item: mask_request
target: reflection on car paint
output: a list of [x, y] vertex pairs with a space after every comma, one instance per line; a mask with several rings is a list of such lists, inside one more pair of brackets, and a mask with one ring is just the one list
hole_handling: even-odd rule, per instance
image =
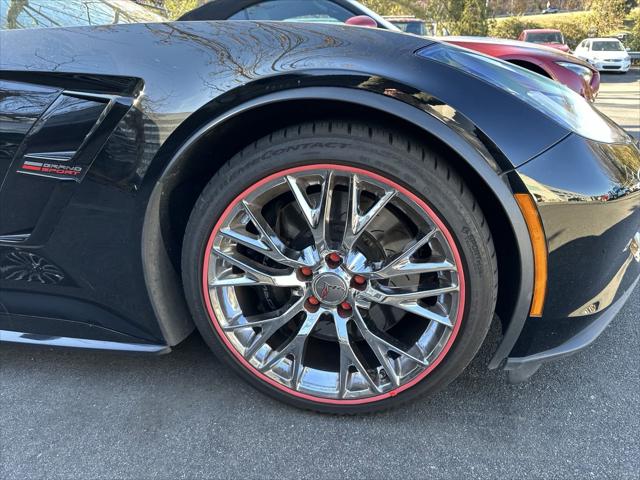
[[65, 276], [61, 269], [49, 262], [44, 258], [34, 253], [20, 250], [16, 250], [5, 254], [0, 261], [0, 280], [21, 281], [39, 283], [49, 285], [57, 284], [63, 281]]
[[620, 287], [629, 267], [634, 259], [634, 256], [631, 252], [628, 257], [603, 290], [574, 311], [568, 317], [574, 317], [594, 314], [607, 308], [613, 303], [624, 290], [620, 291]]

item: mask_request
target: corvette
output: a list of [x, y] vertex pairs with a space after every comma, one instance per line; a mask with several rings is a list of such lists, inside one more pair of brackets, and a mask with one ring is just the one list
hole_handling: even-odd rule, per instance
[[[337, 25], [278, 22], [227, 21], [158, 23], [0, 31], [0, 335], [1, 341], [164, 354], [196, 330], [219, 357], [259, 390], [298, 407], [327, 412], [356, 413], [390, 408], [446, 385], [464, 370], [485, 340], [492, 320], [500, 323], [503, 334], [488, 367], [506, 369], [512, 382], [525, 380], [545, 362], [571, 354], [592, 342], [626, 302], [640, 276], [640, 150], [630, 137], [576, 93], [522, 68], [433, 40], [376, 29]], [[53, 163], [54, 171], [23, 168]]]

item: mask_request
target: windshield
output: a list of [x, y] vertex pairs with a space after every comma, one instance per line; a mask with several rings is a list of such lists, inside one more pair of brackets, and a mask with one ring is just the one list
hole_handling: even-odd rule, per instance
[[398, 29], [367, 9], [359, 3], [350, 1], [350, 8], [338, 4], [330, 0], [264, 0], [254, 2], [236, 12], [227, 19], [231, 20], [286, 21], [320, 23], [345, 23], [349, 18], [359, 15], [367, 15], [377, 22], [381, 28]]
[[159, 11], [136, 4], [128, 0], [0, 0], [0, 29], [16, 29], [84, 26], [126, 23], [161, 22], [166, 20]]
[[427, 35], [425, 26], [425, 22], [415, 21], [409, 21], [405, 22], [399, 21], [393, 21], [392, 23], [401, 30], [407, 33], [409, 33], [422, 36]]
[[526, 34], [526, 40], [530, 42], [537, 43], [553, 43], [564, 44], [564, 38], [560, 32], [534, 32]]
[[350, 11], [328, 0], [313, 0], [301, 2], [298, 0], [269, 0], [256, 3], [240, 10], [229, 18], [229, 20], [255, 20], [321, 22], [339, 23], [344, 22], [353, 15]]
[[619, 41], [594, 41], [592, 44], [592, 51], [623, 51], [624, 49], [622, 45]]

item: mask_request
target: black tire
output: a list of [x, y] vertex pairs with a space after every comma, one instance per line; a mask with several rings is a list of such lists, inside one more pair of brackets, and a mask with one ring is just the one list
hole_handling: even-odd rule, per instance
[[[479, 206], [463, 180], [449, 163], [423, 143], [389, 129], [351, 122], [324, 121], [294, 126], [278, 131], [248, 146], [228, 161], [209, 182], [194, 207], [186, 230], [182, 259], [182, 271], [186, 297], [198, 329], [207, 343], [217, 356], [225, 361], [244, 379], [261, 391], [296, 407], [339, 414], [351, 414], [377, 411], [396, 406], [445, 386], [459, 375], [471, 361], [484, 341], [494, 313], [498, 286], [496, 257], [490, 230]], [[371, 403], [355, 405], [336, 405], [317, 402], [286, 393], [261, 380], [239, 363], [214, 328], [203, 299], [202, 284], [202, 262], [209, 235], [226, 207], [249, 186], [272, 174], [288, 168], [313, 163], [342, 164], [369, 170], [396, 182], [423, 199], [444, 222], [454, 238], [461, 257], [467, 284], [462, 325], [449, 351], [437, 367], [416, 384], [394, 396]]]

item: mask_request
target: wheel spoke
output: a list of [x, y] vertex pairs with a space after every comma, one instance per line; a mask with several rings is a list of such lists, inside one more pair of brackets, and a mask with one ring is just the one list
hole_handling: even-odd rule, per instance
[[434, 321], [447, 327], [452, 328], [453, 324], [450, 317], [447, 315], [443, 315], [435, 312], [431, 309], [420, 305], [417, 303], [404, 303], [396, 306], [408, 312], [415, 314], [424, 318], [431, 321]]
[[273, 312], [263, 314], [259, 314], [246, 317], [241, 314], [236, 315], [232, 319], [232, 323], [223, 327], [224, 331], [234, 331], [243, 328], [252, 328], [259, 327], [263, 329], [269, 328], [273, 325], [277, 325], [274, 331], [280, 328], [290, 321], [293, 317], [302, 311], [306, 297], [301, 297], [294, 303], [288, 306], [283, 307]]
[[399, 255], [378, 269], [370, 273], [370, 278], [377, 279], [382, 279], [396, 276], [405, 275], [442, 272], [449, 271], [456, 271], [455, 265], [447, 260], [438, 261], [416, 262], [411, 259], [417, 251], [425, 245], [440, 231], [434, 229], [426, 234], [416, 242], [406, 249]]
[[210, 287], [240, 286], [255, 285], [269, 285], [279, 287], [304, 287], [305, 283], [298, 278], [295, 272], [283, 273], [282, 270], [274, 269], [256, 262], [236, 252], [226, 252], [217, 247], [213, 247], [212, 253], [226, 262], [236, 267], [244, 272], [244, 274], [227, 276], [219, 276], [213, 281], [209, 283]]
[[375, 393], [381, 393], [380, 387], [375, 382], [358, 358], [352, 348], [350, 341], [347, 327], [349, 319], [341, 317], [337, 312], [333, 312], [333, 316], [340, 349], [340, 360], [339, 387], [340, 395], [343, 397], [346, 391], [350, 367], [354, 366], [368, 384], [371, 390]]
[[401, 291], [397, 292], [396, 289], [386, 289], [383, 291], [370, 286], [362, 293], [364, 297], [375, 302], [392, 305], [402, 303], [415, 302], [424, 299], [458, 291], [459, 287], [456, 285], [450, 285], [450, 286], [412, 291]]
[[409, 353], [403, 348], [398, 345], [392, 340], [386, 340], [371, 331], [361, 315], [358, 308], [353, 309], [353, 318], [357, 327], [365, 340], [384, 369], [395, 388], [401, 385], [401, 376], [394, 365], [395, 361], [387, 355], [390, 351], [409, 359], [422, 367], [429, 365], [422, 359], [420, 359]]
[[451, 286], [413, 291], [404, 291], [398, 292], [393, 289], [386, 289], [383, 291], [370, 286], [359, 295], [359, 299], [376, 303], [393, 306], [437, 322], [449, 327], [453, 326], [449, 317], [443, 316], [435, 313], [426, 307], [422, 306], [418, 302], [423, 299], [427, 298], [436, 297], [445, 294], [458, 292], [459, 288], [456, 284]]
[[301, 187], [302, 178], [290, 175], [286, 177], [290, 189], [293, 194], [306, 222], [310, 229], [313, 236], [316, 250], [319, 257], [323, 256], [329, 249], [329, 245], [328, 232], [335, 177], [334, 172], [324, 172], [320, 174], [322, 178], [321, 193], [316, 205], [312, 206], [306, 193], [305, 189]]
[[265, 318], [263, 316], [247, 317], [248, 324], [231, 327], [234, 329], [251, 326], [260, 326], [261, 330], [255, 337], [252, 342], [247, 348], [244, 353], [245, 358], [252, 358], [272, 336], [276, 332], [303, 310], [304, 299], [300, 299], [295, 304], [289, 307], [282, 315]]
[[260, 234], [257, 238], [247, 232], [245, 224], [245, 231], [240, 231], [227, 227], [220, 230], [221, 234], [265, 256], [270, 258], [276, 262], [294, 268], [298, 268], [311, 265], [305, 261], [302, 254], [288, 248], [273, 230], [261, 213], [258, 207], [243, 200], [242, 205], [244, 211]]
[[381, 197], [370, 207], [366, 213], [361, 214], [360, 203], [361, 190], [359, 177], [355, 174], [350, 177], [347, 214], [344, 234], [342, 244], [343, 249], [347, 252], [351, 251], [354, 245], [376, 216], [384, 209], [387, 204], [395, 195], [396, 191], [392, 189], [386, 189]]
[[289, 355], [294, 356], [293, 368], [293, 378], [297, 383], [301, 374], [302, 364], [302, 360], [306, 346], [307, 339], [315, 326], [320, 317], [319, 311], [314, 313], [306, 312], [306, 318], [296, 334], [287, 344], [278, 350], [271, 353], [267, 359], [259, 368], [262, 372], [270, 370], [284, 358]]
[[358, 328], [371, 347], [376, 346], [376, 348], [385, 349], [391, 351], [407, 358], [423, 366], [427, 366], [429, 364], [422, 359], [421, 359], [407, 352], [404, 348], [400, 346], [392, 339], [386, 340], [379, 334], [376, 334], [371, 331], [364, 320], [357, 307], [354, 311], [354, 319]]

